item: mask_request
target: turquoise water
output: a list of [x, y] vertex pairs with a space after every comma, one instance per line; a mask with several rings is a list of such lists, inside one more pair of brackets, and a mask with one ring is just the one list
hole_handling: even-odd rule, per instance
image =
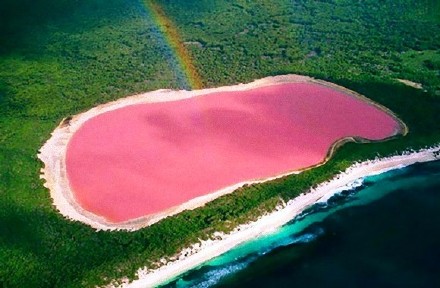
[[440, 161], [428, 163], [418, 164], [408, 167], [365, 178], [361, 186], [341, 193], [332, 197], [325, 202], [316, 204], [272, 234], [257, 239], [240, 246], [182, 275], [163, 287], [270, 287], [341, 287], [342, 285], [350, 287], [440, 287], [440, 263], [440, 230], [436, 229], [440, 226]]

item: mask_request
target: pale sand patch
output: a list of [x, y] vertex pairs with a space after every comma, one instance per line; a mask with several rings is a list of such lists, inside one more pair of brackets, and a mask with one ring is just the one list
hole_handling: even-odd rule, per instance
[[398, 81], [406, 85], [417, 89], [421, 89], [423, 88], [422, 84], [414, 82], [409, 80], [403, 79], [395, 79]]
[[241, 225], [228, 234], [215, 233], [217, 240], [212, 240], [202, 241], [184, 250], [177, 256], [177, 260], [168, 262], [164, 259], [161, 261], [163, 265], [159, 269], [151, 270], [146, 267], [138, 270], [137, 275], [138, 279], [130, 283], [128, 279], [121, 279], [117, 285], [115, 281], [105, 286], [109, 288], [119, 287], [122, 288], [136, 288], [153, 287], [161, 284], [209, 260], [218, 256], [239, 245], [262, 235], [269, 234], [288, 222], [298, 215], [306, 208], [323, 198], [327, 199], [332, 195], [339, 192], [345, 187], [349, 187], [357, 180], [370, 176], [378, 174], [395, 169], [399, 169], [420, 162], [426, 162], [440, 160], [440, 145], [418, 151], [409, 151], [405, 152], [401, 155], [376, 159], [359, 163], [356, 163], [330, 180], [319, 185], [307, 193], [295, 198], [282, 207], [278, 207], [276, 211], [260, 217], [257, 221]]
[[[50, 139], [41, 148], [38, 157], [44, 164], [40, 177], [46, 181], [44, 185], [49, 189], [54, 205], [60, 213], [69, 219], [80, 221], [98, 230], [126, 230], [133, 231], [153, 224], [162, 219], [188, 209], [195, 209], [216, 198], [232, 192], [243, 185], [268, 181], [287, 175], [302, 172], [300, 171], [290, 171], [285, 174], [263, 179], [256, 179], [236, 184], [203, 196], [195, 198], [187, 202], [159, 213], [116, 224], [108, 221], [103, 217], [94, 214], [84, 209], [78, 204], [70, 187], [66, 172], [65, 158], [68, 143], [72, 135], [88, 120], [100, 114], [127, 106], [148, 103], [173, 101], [210, 94], [215, 92], [242, 91], [273, 85], [287, 83], [312, 83], [323, 85], [361, 99], [393, 116], [399, 125], [393, 136], [400, 134], [407, 134], [408, 128], [392, 111], [355, 92], [335, 84], [305, 76], [291, 74], [260, 79], [251, 83], [192, 91], [181, 90], [177, 91], [164, 89], [127, 97], [108, 103], [100, 105], [85, 112], [65, 119], [60, 124], [53, 132]], [[321, 165], [329, 159], [337, 147], [346, 142], [351, 141], [367, 142], [362, 139], [355, 139], [350, 137], [338, 141], [334, 143], [324, 161], [314, 167]], [[308, 169], [312, 167], [304, 167]]]

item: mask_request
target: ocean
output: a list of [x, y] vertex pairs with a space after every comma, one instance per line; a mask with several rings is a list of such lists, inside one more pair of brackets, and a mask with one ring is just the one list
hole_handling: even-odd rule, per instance
[[273, 233], [246, 243], [176, 278], [161, 287], [368, 287], [440, 287], [440, 161], [423, 163], [365, 178], [351, 189], [343, 191], [328, 199], [315, 204], [291, 221]]

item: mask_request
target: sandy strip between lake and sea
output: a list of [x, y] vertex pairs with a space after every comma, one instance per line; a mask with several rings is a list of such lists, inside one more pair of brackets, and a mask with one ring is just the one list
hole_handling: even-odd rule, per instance
[[301, 195], [290, 201], [283, 206], [277, 207], [276, 211], [260, 217], [257, 221], [241, 225], [228, 234], [215, 233], [216, 240], [211, 240], [203, 241], [184, 250], [172, 261], [161, 260], [163, 264], [160, 268], [153, 270], [146, 267], [138, 270], [137, 275], [138, 279], [130, 283], [127, 279], [121, 279], [117, 285], [115, 281], [104, 287], [127, 287], [131, 288], [152, 287], [159, 285], [209, 260], [218, 256], [239, 245], [262, 235], [268, 234], [290, 221], [308, 207], [323, 198], [327, 198], [341, 190], [341, 188], [350, 187], [353, 182], [368, 176], [375, 175], [395, 169], [399, 169], [416, 163], [440, 160], [440, 145], [418, 151], [409, 151], [405, 152], [400, 155], [376, 159], [355, 164], [350, 167], [330, 180], [319, 185], [307, 193]]

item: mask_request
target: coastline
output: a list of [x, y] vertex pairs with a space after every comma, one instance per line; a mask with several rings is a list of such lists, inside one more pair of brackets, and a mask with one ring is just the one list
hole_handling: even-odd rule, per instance
[[325, 164], [339, 146], [347, 142], [377, 142], [351, 137], [343, 138], [333, 143], [324, 159], [315, 165], [298, 170], [288, 172], [263, 179], [253, 179], [230, 186], [196, 198], [156, 214], [150, 215], [120, 223], [111, 223], [103, 217], [90, 212], [82, 208], [77, 202], [73, 192], [70, 188], [66, 170], [66, 154], [69, 141], [73, 134], [88, 120], [100, 114], [128, 106], [146, 103], [176, 101], [193, 97], [206, 95], [217, 92], [236, 91], [243, 91], [271, 85], [287, 83], [312, 83], [325, 86], [353, 97], [359, 98], [368, 104], [372, 105], [393, 117], [399, 126], [393, 135], [381, 141], [387, 140], [399, 135], [407, 135], [408, 127], [391, 111], [385, 107], [355, 92], [335, 84], [305, 76], [291, 74], [264, 78], [249, 83], [208, 89], [189, 91], [158, 90], [124, 98], [95, 107], [87, 111], [71, 117], [65, 118], [53, 132], [50, 139], [46, 142], [40, 150], [38, 157], [44, 164], [40, 176], [45, 182], [44, 186], [49, 189], [55, 208], [67, 219], [79, 221], [99, 230], [121, 230], [134, 231], [153, 224], [164, 218], [177, 214], [185, 210], [197, 208], [223, 195], [231, 193], [238, 188], [246, 184], [258, 183], [272, 180], [286, 175], [293, 174]]
[[301, 213], [305, 209], [311, 205], [338, 192], [341, 188], [349, 186], [355, 181], [365, 177], [380, 174], [391, 170], [398, 169], [420, 162], [426, 162], [440, 160], [440, 143], [439, 145], [417, 151], [405, 151], [400, 155], [387, 157], [356, 163], [330, 180], [320, 184], [314, 189], [291, 200], [282, 207], [278, 207], [274, 212], [261, 216], [257, 221], [239, 226], [228, 234], [214, 233], [216, 240], [208, 240], [194, 245], [181, 251], [174, 261], [166, 262], [165, 258], [160, 261], [164, 264], [157, 269], [151, 270], [146, 267], [139, 269], [137, 273], [138, 279], [131, 282], [127, 279], [122, 279], [112, 282], [104, 287], [113, 288], [117, 287], [124, 288], [153, 287], [164, 283], [191, 269], [196, 267], [209, 260], [216, 257], [241, 244], [252, 239], [272, 232], [288, 222]]

